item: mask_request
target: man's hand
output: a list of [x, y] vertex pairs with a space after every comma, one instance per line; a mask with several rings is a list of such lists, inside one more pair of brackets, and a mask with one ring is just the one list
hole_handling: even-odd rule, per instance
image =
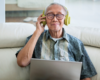
[[83, 80], [92, 80], [90, 78], [86, 78], [84, 79], [80, 79]]
[[41, 34], [43, 31], [44, 33], [44, 27], [46, 26], [41, 25], [42, 22], [46, 20], [44, 19], [47, 17], [42, 17], [42, 13], [38, 18], [36, 24], [36, 30]]

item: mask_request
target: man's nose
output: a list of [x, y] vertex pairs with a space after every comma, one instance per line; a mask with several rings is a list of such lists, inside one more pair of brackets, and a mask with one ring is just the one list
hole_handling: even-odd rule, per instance
[[55, 16], [54, 15], [53, 21], [58, 21], [57, 17]]

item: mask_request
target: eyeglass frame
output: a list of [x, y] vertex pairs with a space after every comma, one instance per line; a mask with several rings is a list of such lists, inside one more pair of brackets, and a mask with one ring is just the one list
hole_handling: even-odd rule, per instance
[[[55, 15], [56, 17], [56, 19], [60, 20], [64, 19], [62, 18], [63, 19], [58, 19], [57, 16], [58, 14], [59, 16], [59, 14], [48, 13], [46, 14], [47, 16], [47, 18], [51, 20], [54, 19]], [[53, 14], [53, 18], [52, 19], [48, 18], [48, 14]], [[60, 14], [61, 15], [63, 15], [63, 17], [66, 15], [62, 14]]]

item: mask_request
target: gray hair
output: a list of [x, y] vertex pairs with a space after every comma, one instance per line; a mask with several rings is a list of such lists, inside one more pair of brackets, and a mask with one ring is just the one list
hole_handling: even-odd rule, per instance
[[65, 11], [65, 15], [67, 15], [67, 8], [62, 5], [58, 3], [51, 3], [50, 5], [46, 7], [44, 15], [45, 13], [45, 16], [48, 8], [49, 7], [52, 5], [58, 5], [62, 7], [63, 7], [64, 11]]

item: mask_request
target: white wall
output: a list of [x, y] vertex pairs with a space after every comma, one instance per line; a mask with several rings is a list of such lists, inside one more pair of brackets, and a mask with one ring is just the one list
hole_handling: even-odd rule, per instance
[[80, 26], [81, 24], [81, 26], [90, 27], [94, 26], [93, 27], [95, 26], [96, 27], [100, 27], [100, 0], [94, 0], [96, 1], [88, 0], [65, 0], [66, 2], [65, 3], [66, 5], [65, 6], [68, 10], [69, 11], [69, 15], [71, 18], [70, 26], [71, 25], [72, 27], [72, 25], [76, 26]]
[[55, 0], [53, 1], [63, 5], [64, 7], [65, 5], [65, 0]]
[[5, 21], [5, 0], [0, 0], [0, 23], [4, 23]]

